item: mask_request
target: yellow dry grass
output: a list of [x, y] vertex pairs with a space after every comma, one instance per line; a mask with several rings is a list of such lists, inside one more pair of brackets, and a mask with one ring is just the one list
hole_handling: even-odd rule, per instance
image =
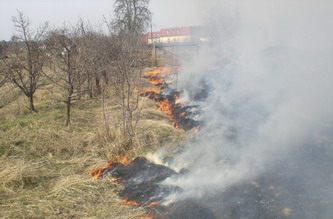
[[120, 123], [120, 108], [110, 100], [103, 111], [101, 99], [83, 100], [73, 105], [72, 122], [71, 127], [64, 127], [65, 113], [64, 105], [53, 101], [49, 95], [43, 91], [37, 95], [36, 106], [38, 113], [31, 113], [26, 109], [25, 98], [21, 98], [0, 110], [0, 218], [124, 218], [138, 218], [145, 215], [144, 208], [122, 205], [117, 194], [118, 187], [107, 178], [100, 180], [93, 180], [86, 171], [90, 168], [104, 165], [109, 155], [123, 153], [130, 148], [132, 152], [130, 158], [152, 151], [166, 144], [179, 141], [184, 138], [184, 131], [174, 128], [171, 123], [163, 113], [158, 112], [154, 101], [143, 98], [141, 104], [140, 121], [137, 128], [138, 133], [132, 145], [128, 146], [119, 129]]

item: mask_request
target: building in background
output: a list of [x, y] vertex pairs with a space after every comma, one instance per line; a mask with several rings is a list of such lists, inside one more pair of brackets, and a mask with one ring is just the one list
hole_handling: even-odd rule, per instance
[[161, 42], [160, 41], [160, 32], [150, 32], [146, 35], [145, 39], [148, 44], [157, 43]]
[[164, 28], [162, 29], [158, 32], [151, 32], [146, 35], [146, 42], [149, 44], [174, 44], [195, 43], [207, 42], [209, 41], [208, 34], [208, 28], [204, 27], [196, 26], [192, 26], [194, 27], [186, 27]]

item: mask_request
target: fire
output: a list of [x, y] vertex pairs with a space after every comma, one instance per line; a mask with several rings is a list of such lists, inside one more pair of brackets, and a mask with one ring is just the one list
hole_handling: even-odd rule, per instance
[[95, 169], [89, 169], [88, 172], [94, 179], [97, 179], [101, 177], [103, 172], [105, 172], [103, 171], [111, 167], [108, 163], [106, 166], [97, 168]]
[[154, 70], [146, 73], [145, 76], [150, 77], [156, 76], [157, 75], [161, 73], [162, 69], [163, 68], [158, 68]]
[[145, 207], [150, 208], [157, 205], [159, 203], [155, 202], [153, 202]]
[[174, 122], [173, 125], [175, 128], [181, 128], [182, 126], [176, 122]]
[[164, 99], [166, 100], [161, 101], [158, 107], [158, 110], [165, 112], [166, 114], [167, 115], [173, 119], [173, 114], [172, 112], [173, 108], [171, 104], [170, 104], [168, 99]]
[[[174, 127], [181, 128], [181, 125], [179, 124], [175, 121], [175, 117], [176, 117], [173, 112], [176, 104], [187, 105], [184, 103], [178, 103], [178, 99], [179, 99], [178, 93], [176, 93], [170, 98], [166, 99], [162, 99], [158, 96], [161, 92], [161, 88], [156, 88], [157, 84], [158, 85], [164, 82], [170, 74], [176, 71], [177, 73], [180, 69], [180, 66], [172, 67], [157, 68], [154, 70], [146, 73], [145, 76], [150, 78], [149, 79], [150, 83], [155, 86], [155, 87], [151, 87], [147, 89], [139, 95], [147, 97], [151, 99], [159, 102], [158, 109], [159, 110], [164, 112], [174, 123], [173, 122]], [[179, 116], [181, 117], [185, 117], [187, 113], [181, 113], [183, 114]]]
[[180, 67], [178, 66], [176, 67], [165, 67], [161, 68], [161, 67], [154, 70], [146, 73], [145, 76], [150, 78], [149, 80], [151, 84], [156, 85], [160, 84], [164, 82], [168, 76], [170, 74], [176, 71], [177, 73], [180, 69]]
[[140, 93], [140, 96], [147, 97], [150, 99], [157, 101], [159, 100], [159, 97], [160, 89], [154, 88], [149, 88], [144, 91], [145, 92]]
[[[158, 110], [165, 112], [166, 115], [173, 121], [174, 121], [173, 123], [174, 127], [178, 128], [182, 128], [180, 127], [182, 126], [175, 121], [175, 117], [173, 113], [174, 107], [173, 108], [174, 102], [172, 105], [168, 99], [165, 100], [161, 101], [158, 107]], [[185, 117], [186, 115], [185, 111], [184, 113], [181, 114], [181, 116]]]
[[127, 157], [127, 153], [125, 156], [112, 156], [107, 162], [107, 163], [104, 167], [100, 167], [95, 169], [89, 169], [88, 172], [94, 179], [99, 179], [102, 175], [104, 171], [110, 168], [115, 164], [122, 164], [126, 166], [130, 165], [130, 163]]
[[114, 182], [119, 182], [123, 179], [120, 177], [114, 177], [116, 178], [112, 178], [111, 181]]
[[157, 68], [154, 70], [146, 73], [145, 76], [149, 77], [153, 77], [159, 75], [163, 75], [161, 74], [165, 75], [169, 74], [175, 71], [178, 72], [179, 72], [181, 68], [179, 67], [181, 66], [175, 66], [173, 67], [169, 66], [167, 67], [161, 67]]
[[125, 156], [113, 156], [108, 160], [108, 164], [110, 164], [110, 166], [111, 166], [117, 163], [124, 164], [122, 165], [128, 166], [130, 163], [127, 157], [128, 154], [123, 155]]
[[156, 85], [158, 85], [164, 82], [166, 78], [167, 77], [161, 76], [155, 76], [157, 77], [153, 77], [149, 79], [151, 84]]
[[139, 204], [139, 203], [132, 201], [128, 201], [128, 198], [127, 197], [125, 198], [120, 202], [123, 204], [127, 205], [138, 206]]
[[182, 106], [187, 106], [186, 102], [183, 101], [179, 99], [180, 98], [176, 95], [174, 96], [175, 100], [175, 104], [180, 104]]
[[155, 87], [150, 87], [148, 88], [143, 92], [140, 94], [143, 95], [146, 93], [154, 93], [159, 94], [161, 92], [159, 88]]
[[[156, 86], [162, 83], [166, 80], [169, 75], [175, 71], [179, 71], [180, 67], [176, 66], [178, 67], [161, 67], [157, 68], [154, 70], [146, 73], [145, 76], [148, 77], [151, 84]], [[150, 92], [154, 92], [158, 94], [159, 94], [161, 90], [155, 87], [153, 88], [148, 88], [144, 93]]]

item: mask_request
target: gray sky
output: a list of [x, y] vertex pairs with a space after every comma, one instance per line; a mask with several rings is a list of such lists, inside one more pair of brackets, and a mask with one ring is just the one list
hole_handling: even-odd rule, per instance
[[[103, 15], [109, 16], [112, 12], [113, 4], [113, 0], [0, 0], [0, 40], [8, 40], [15, 31], [11, 18], [17, 15], [17, 9], [24, 12], [25, 15], [29, 17], [35, 27], [48, 20], [51, 25], [60, 26], [66, 21], [67, 22], [75, 23], [79, 18], [88, 19], [93, 24], [102, 23], [102, 19]], [[154, 15], [153, 16], [154, 29], [158, 29], [164, 27], [195, 25], [200, 24], [201, 12], [196, 9], [199, 7], [193, 7], [193, 0], [151, 0], [150, 7]]]

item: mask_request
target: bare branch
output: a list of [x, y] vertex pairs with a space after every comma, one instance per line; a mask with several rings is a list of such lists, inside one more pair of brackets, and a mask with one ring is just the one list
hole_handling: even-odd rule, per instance
[[12, 18], [12, 20], [16, 29], [19, 34], [12, 37], [12, 46], [11, 51], [8, 55], [8, 59], [2, 59], [5, 66], [4, 72], [6, 76], [6, 80], [10, 82], [15, 86], [21, 90], [21, 92], [25, 94], [29, 101], [30, 110], [35, 112], [34, 101], [34, 95], [37, 89], [43, 86], [44, 82], [42, 79], [42, 74], [44, 66], [46, 60], [46, 56], [42, 46], [41, 41], [47, 30], [47, 25], [45, 25], [39, 30], [33, 32], [30, 28], [31, 23], [28, 17], [24, 16], [23, 12], [18, 11], [18, 16]]

